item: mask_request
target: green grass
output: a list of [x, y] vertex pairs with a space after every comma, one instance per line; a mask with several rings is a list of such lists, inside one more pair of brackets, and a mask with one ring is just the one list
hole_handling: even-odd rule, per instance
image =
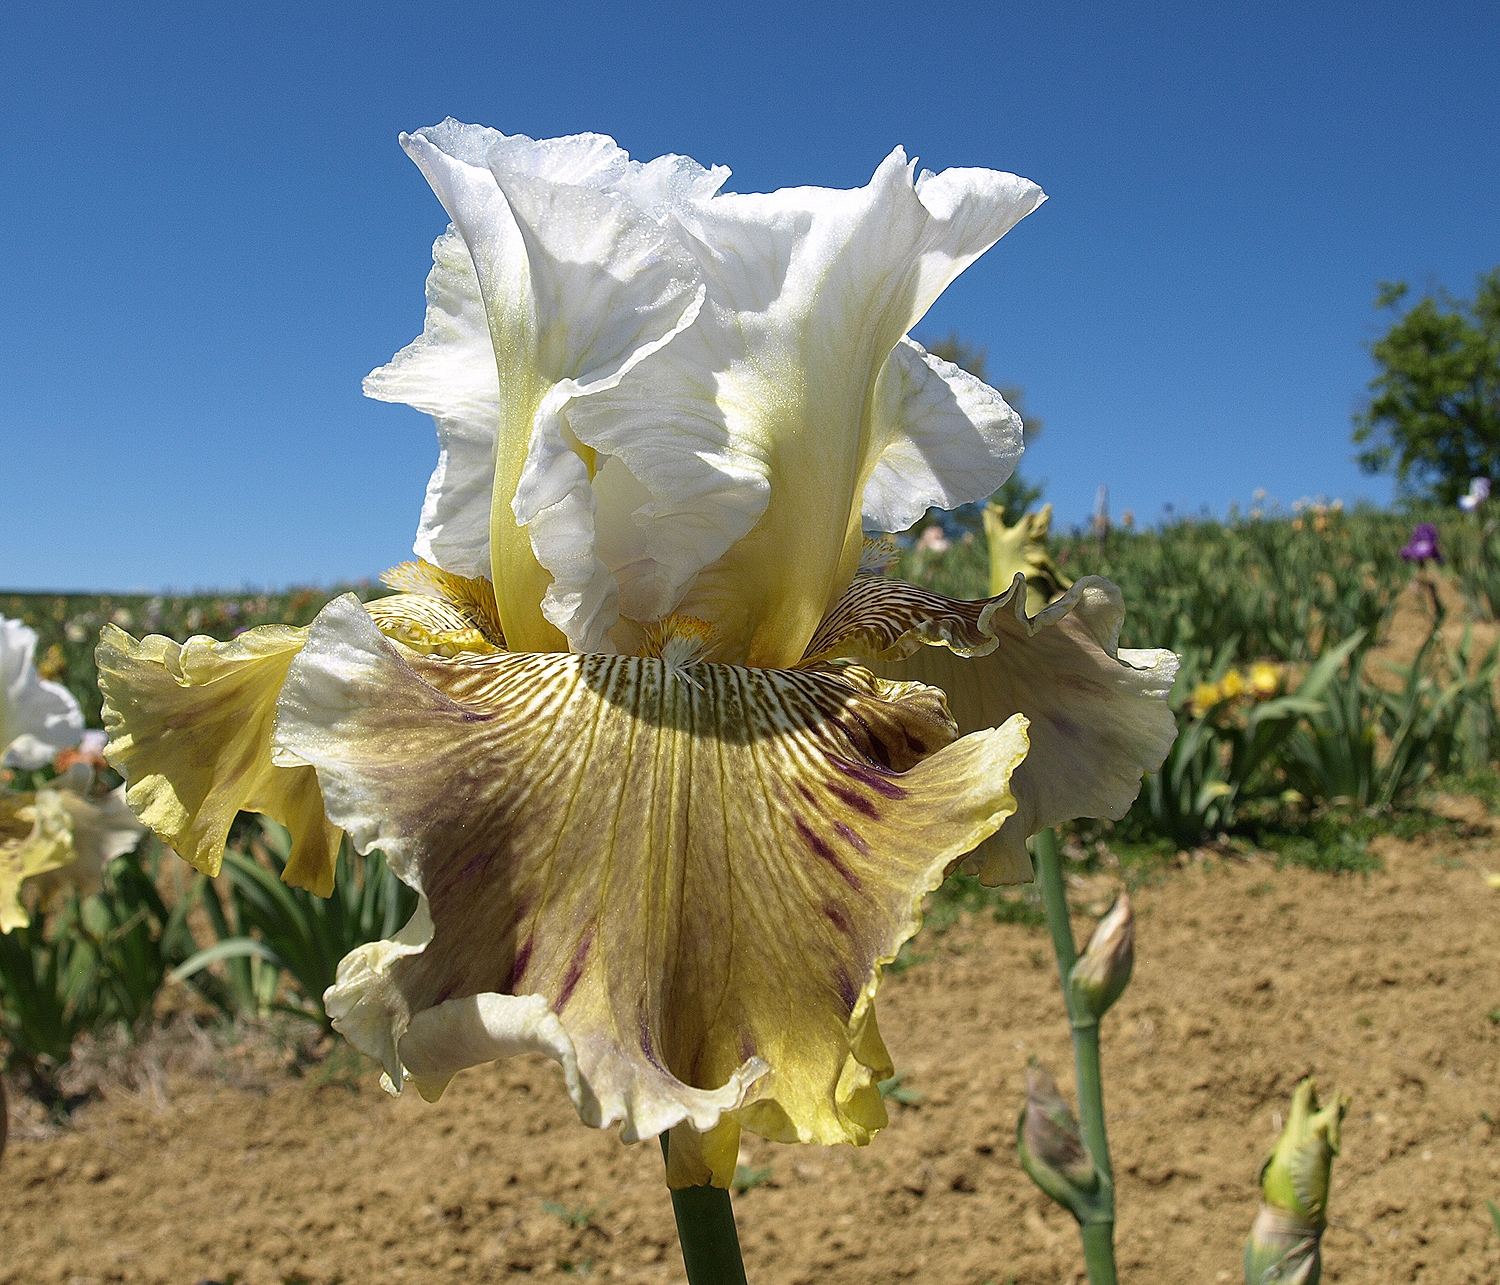
[[1477, 797], [1483, 802], [1491, 813], [1500, 813], [1500, 772], [1492, 765], [1487, 768], [1437, 778], [1428, 783], [1433, 792]]
[[543, 1201], [542, 1210], [561, 1219], [573, 1230], [582, 1230], [590, 1226], [599, 1211], [598, 1206], [588, 1206], [581, 1204], [572, 1209], [554, 1201]]

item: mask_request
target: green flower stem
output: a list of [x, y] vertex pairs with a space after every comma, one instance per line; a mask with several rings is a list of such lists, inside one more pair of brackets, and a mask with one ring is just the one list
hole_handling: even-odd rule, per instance
[[1051, 828], [1040, 831], [1034, 838], [1032, 852], [1035, 868], [1035, 876], [1043, 895], [1047, 924], [1053, 940], [1054, 950], [1065, 1000], [1070, 994], [1069, 978], [1077, 957], [1061, 872], [1059, 852], [1055, 833]]
[[1080, 1224], [1080, 1233], [1090, 1285], [1116, 1285], [1117, 1279], [1114, 1258], [1113, 1235], [1114, 1225], [1112, 1221]]
[[1098, 1019], [1089, 1018], [1086, 1026], [1074, 1024], [1072, 1028], [1080, 1124], [1085, 1144], [1102, 1175], [1112, 1183], [1113, 1175], [1104, 1121]]
[[1056, 834], [1050, 827], [1036, 834], [1032, 849], [1037, 881], [1040, 885], [1069, 1020], [1074, 1050], [1079, 1119], [1083, 1140], [1101, 1176], [1103, 1205], [1101, 1214], [1079, 1224], [1090, 1285], [1117, 1285], [1113, 1248], [1113, 1190], [1112, 1171], [1104, 1120], [1098, 1020], [1091, 1013], [1074, 1010], [1069, 979], [1077, 954], [1069, 917]]
[[[671, 1192], [679, 1240], [689, 1285], [747, 1285], [729, 1191], [711, 1186], [697, 1186]], [[662, 1133], [659, 1138], [665, 1160], [669, 1145], [668, 1134]]]

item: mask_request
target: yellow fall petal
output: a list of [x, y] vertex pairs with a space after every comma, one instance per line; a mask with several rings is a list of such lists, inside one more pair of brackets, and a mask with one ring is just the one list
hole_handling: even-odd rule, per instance
[[[112, 738], [105, 755], [128, 780], [127, 802], [140, 818], [196, 868], [212, 876], [218, 873], [230, 826], [239, 811], [261, 812], [287, 827], [292, 837], [292, 850], [282, 877], [288, 883], [326, 897], [332, 893], [341, 832], [326, 820], [321, 792], [310, 768], [277, 768], [270, 759], [270, 735], [277, 701], [288, 667], [306, 639], [306, 628], [262, 625], [224, 643], [198, 636], [182, 644], [157, 635], [137, 640], [111, 624], [104, 629], [96, 656], [104, 699], [104, 719]], [[416, 590], [374, 600], [363, 607], [379, 629], [417, 651], [445, 656], [493, 652], [504, 645], [487, 580], [451, 575], [425, 563], [406, 563], [387, 573], [388, 582]]]
[[[276, 731], [278, 762], [314, 764], [331, 813], [360, 851], [379, 846], [423, 897], [422, 925], [349, 956], [327, 1000], [341, 1030], [382, 1062], [396, 1086], [408, 1072], [424, 1095], [435, 1096], [459, 1068], [530, 1049], [558, 1059], [582, 1119], [596, 1126], [622, 1120], [628, 1141], [685, 1123], [704, 1136], [728, 1119], [778, 1141], [865, 1142], [886, 1120], [877, 1082], [892, 1071], [871, 1007], [882, 969], [919, 925], [919, 902], [951, 861], [990, 834], [1016, 806], [1006, 783], [1026, 751], [1025, 720], [957, 741], [940, 693], [914, 684], [887, 684], [863, 671], [769, 671], [640, 657], [555, 654], [424, 657], [392, 647], [349, 598], [326, 607], [289, 673]], [[699, 1146], [716, 1180], [723, 1178], [724, 1133]]]
[[307, 629], [276, 625], [255, 628], [226, 643], [198, 636], [182, 644], [158, 635], [136, 640], [115, 626], [106, 625], [96, 654], [105, 726], [112, 736], [105, 757], [126, 778], [128, 803], [140, 819], [202, 873], [217, 875], [231, 825], [239, 811], [260, 812], [289, 829], [293, 844], [283, 879], [325, 897], [332, 892], [340, 832], [325, 819], [322, 797], [312, 770], [273, 767], [268, 747], [277, 698], [288, 668], [306, 639]]
[[33, 840], [40, 836], [34, 793], [3, 791], [0, 795], [0, 934], [29, 925], [30, 917], [20, 900], [20, 887], [26, 879], [49, 868], [39, 862], [46, 854]]
[[1034, 618], [1025, 612], [1026, 582], [1018, 575], [1007, 594], [979, 602], [959, 602], [893, 579], [859, 576], [825, 619], [809, 647], [808, 660], [839, 655], [868, 660], [876, 673], [930, 684], [944, 690], [961, 733], [996, 726], [1020, 712], [1030, 721], [1030, 752], [1013, 777], [1018, 810], [977, 856], [985, 884], [1025, 882], [1033, 876], [1024, 840], [1042, 828], [1081, 816], [1121, 818], [1139, 792], [1143, 774], [1158, 769], [1175, 737], [1175, 721], [1167, 703], [1178, 661], [1170, 651], [1116, 649], [1123, 609], [1118, 588], [1100, 577], [1085, 577]]

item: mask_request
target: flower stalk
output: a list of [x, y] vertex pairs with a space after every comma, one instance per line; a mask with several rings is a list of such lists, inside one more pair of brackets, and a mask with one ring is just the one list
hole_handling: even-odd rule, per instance
[[1114, 1200], [1113, 1176], [1104, 1119], [1099, 1044], [1099, 1018], [1122, 992], [1133, 960], [1133, 933], [1127, 899], [1106, 918], [1081, 960], [1077, 954], [1070, 923], [1055, 832], [1048, 827], [1035, 836], [1032, 854], [1050, 931], [1072, 1036], [1080, 1122], [1079, 1135], [1095, 1181], [1079, 1181], [1080, 1175], [1045, 1163], [1045, 1157], [1027, 1145], [1026, 1121], [1041, 1104], [1033, 1099], [1034, 1075], [1028, 1074], [1028, 1105], [1022, 1117], [1020, 1148], [1023, 1166], [1043, 1190], [1069, 1210], [1078, 1221], [1090, 1285], [1115, 1285], [1117, 1278], [1113, 1252]]
[[[671, 1194], [688, 1285], [747, 1285], [729, 1190], [710, 1185], [702, 1185], [673, 1190]], [[669, 1156], [669, 1136], [664, 1133], [659, 1137], [665, 1161]]]

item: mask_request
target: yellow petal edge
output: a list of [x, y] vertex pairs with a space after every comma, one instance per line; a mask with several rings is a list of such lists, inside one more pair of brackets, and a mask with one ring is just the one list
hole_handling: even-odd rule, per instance
[[[288, 828], [293, 842], [282, 879], [324, 897], [332, 894], [341, 831], [326, 820], [321, 792], [311, 768], [279, 768], [271, 762], [270, 741], [277, 700], [288, 668], [305, 641], [307, 629], [281, 625], [260, 626], [225, 642], [198, 635], [181, 644], [157, 634], [138, 640], [111, 624], [103, 629], [96, 654], [105, 726], [111, 736], [105, 758], [126, 777], [128, 806], [165, 842], [204, 874], [218, 875], [230, 827], [239, 811], [260, 812]], [[492, 614], [483, 609], [489, 581], [447, 575], [424, 564], [403, 564], [387, 574], [396, 583], [424, 591], [400, 593], [367, 603], [364, 608], [379, 628], [415, 650], [441, 655], [491, 652], [502, 646]], [[441, 591], [454, 594], [458, 602], [430, 596]]]

